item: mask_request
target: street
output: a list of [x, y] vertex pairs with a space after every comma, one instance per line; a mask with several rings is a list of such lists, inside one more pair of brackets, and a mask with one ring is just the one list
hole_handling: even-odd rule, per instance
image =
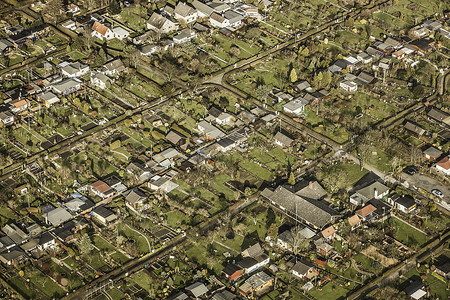
[[448, 207], [450, 203], [450, 188], [446, 185], [422, 173], [417, 173], [413, 175], [409, 175], [405, 173], [401, 174], [402, 179], [409, 183], [409, 189], [414, 189], [413, 185], [430, 193], [432, 189], [437, 189], [441, 191], [444, 195], [441, 205]]

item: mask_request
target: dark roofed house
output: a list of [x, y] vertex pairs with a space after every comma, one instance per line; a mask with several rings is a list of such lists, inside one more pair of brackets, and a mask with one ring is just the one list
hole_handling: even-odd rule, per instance
[[231, 300], [236, 299], [236, 295], [226, 290], [224, 290], [217, 293], [212, 296], [211, 300]]
[[430, 53], [435, 45], [435, 41], [433, 39], [426, 37], [427, 38], [422, 38], [415, 40], [409, 44], [420, 51], [420, 53], [425, 54]]
[[273, 278], [265, 273], [265, 272], [262, 271], [256, 274], [255, 274], [249, 278], [242, 284], [240, 285], [239, 290], [242, 295], [246, 296], [253, 293], [257, 295], [259, 295], [269, 288], [269, 287], [273, 285]]
[[341, 215], [328, 205], [326, 201], [316, 201], [305, 199], [282, 186], [278, 186], [274, 192], [266, 188], [260, 195], [271, 205], [295, 220], [301, 221], [317, 229], [322, 229]]
[[413, 197], [408, 195], [405, 195], [401, 196], [397, 194], [396, 194], [389, 198], [388, 199], [388, 203], [392, 205], [394, 208], [398, 209], [404, 213], [408, 214], [412, 212], [416, 207], [416, 203]]
[[318, 271], [316, 271], [313, 264], [305, 260], [300, 260], [293, 266], [292, 270], [292, 274], [298, 277], [303, 280], [307, 280], [312, 278], [318, 275]]
[[108, 209], [103, 206], [98, 206], [100, 207], [96, 207], [92, 212], [92, 216], [94, 217], [102, 223], [105, 224], [107, 224], [116, 220], [118, 218], [117, 217], [112, 211]]
[[449, 258], [445, 256], [445, 260], [447, 261], [441, 264], [436, 266], [435, 272], [440, 275], [447, 279], [450, 279], [450, 262]]
[[242, 267], [232, 263], [231, 263], [227, 265], [222, 272], [228, 280], [233, 281], [243, 275], [243, 271], [244, 271]]
[[417, 280], [410, 284], [409, 286], [404, 289], [404, 291], [408, 297], [409, 296], [411, 299], [418, 300], [423, 299], [427, 294], [427, 293], [424, 289], [425, 286], [424, 285], [421, 280]]
[[425, 158], [430, 161], [434, 161], [439, 158], [442, 154], [443, 152], [438, 149], [434, 147], [430, 146], [430, 147], [426, 149], [423, 153], [425, 154]]
[[9, 250], [4, 252], [0, 254], [0, 261], [5, 264], [8, 265], [12, 265], [17, 266], [23, 263], [28, 260], [28, 256], [26, 254], [22, 249], [18, 247], [14, 247]]
[[208, 293], [208, 289], [207, 288], [204, 284], [200, 282], [197, 282], [185, 288], [187, 292], [188, 292], [193, 296], [196, 298], [202, 297]]
[[433, 107], [427, 114], [428, 118], [434, 121], [440, 125], [442, 126], [449, 127], [450, 127], [450, 114], [449, 114], [438, 109]]
[[408, 120], [404, 126], [405, 129], [420, 136], [424, 135], [426, 132], [426, 130], [419, 126], [409, 121]]

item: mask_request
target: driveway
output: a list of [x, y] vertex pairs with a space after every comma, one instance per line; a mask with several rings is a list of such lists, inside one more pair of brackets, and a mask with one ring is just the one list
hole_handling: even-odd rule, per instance
[[429, 177], [424, 174], [417, 173], [413, 175], [409, 175], [405, 173], [401, 174], [403, 180], [407, 181], [410, 187], [413, 188], [413, 185], [419, 188], [421, 188], [429, 192], [433, 189], [439, 189], [444, 195], [443, 202], [444, 200], [448, 206], [450, 203], [450, 189], [448, 186]]

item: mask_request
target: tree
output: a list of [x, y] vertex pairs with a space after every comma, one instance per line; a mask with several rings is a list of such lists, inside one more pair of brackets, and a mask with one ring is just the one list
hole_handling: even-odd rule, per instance
[[86, 233], [81, 237], [80, 242], [79, 248], [82, 254], [87, 254], [91, 253], [94, 249], [94, 247], [88, 235]]
[[51, 0], [47, 2], [46, 9], [47, 15], [49, 15], [55, 23], [58, 19], [59, 19], [64, 11], [64, 7], [63, 2], [62, 0]]
[[348, 27], [353, 27], [354, 23], [354, 19], [351, 17], [349, 17], [345, 22], [345, 26]]
[[238, 47], [234, 46], [230, 48], [230, 52], [233, 56], [238, 57], [240, 54], [240, 49]]
[[269, 88], [265, 85], [261, 85], [257, 87], [255, 91], [256, 97], [262, 101], [264, 101], [265, 102], [269, 92]]
[[292, 172], [291, 172], [288, 179], [288, 184], [292, 186], [294, 186], [296, 184], [295, 177], [294, 173]]
[[121, 146], [121, 142], [120, 139], [118, 139], [111, 143], [110, 148], [111, 149], [115, 149], [120, 147]]
[[124, 125], [129, 128], [131, 126], [132, 120], [130, 119], [125, 119], [124, 121]]
[[328, 87], [331, 83], [332, 79], [332, 75], [330, 71], [328, 70], [324, 73], [323, 78], [323, 86]]
[[121, 8], [120, 5], [117, 0], [112, 0], [109, 5], [109, 11], [111, 14], [116, 15], [120, 13], [121, 12]]
[[290, 78], [291, 83], [293, 83], [297, 81], [298, 79], [297, 74], [295, 68], [292, 68], [290, 74], [289, 78]]
[[414, 96], [414, 97], [418, 99], [423, 97], [424, 95], [424, 89], [422, 85], [416, 85], [412, 90], [412, 92]]
[[304, 57], [308, 57], [310, 53], [308, 47], [305, 47], [302, 51], [302, 53], [301, 53]]

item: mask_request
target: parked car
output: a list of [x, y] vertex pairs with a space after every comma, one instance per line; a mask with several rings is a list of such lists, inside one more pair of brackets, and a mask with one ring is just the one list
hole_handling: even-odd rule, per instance
[[409, 166], [407, 167], [402, 171], [409, 175], [413, 175], [418, 172], [418, 168], [414, 166]]
[[443, 198], [444, 196], [444, 195], [441, 191], [437, 189], [433, 189], [431, 192], [432, 194], [440, 198]]

